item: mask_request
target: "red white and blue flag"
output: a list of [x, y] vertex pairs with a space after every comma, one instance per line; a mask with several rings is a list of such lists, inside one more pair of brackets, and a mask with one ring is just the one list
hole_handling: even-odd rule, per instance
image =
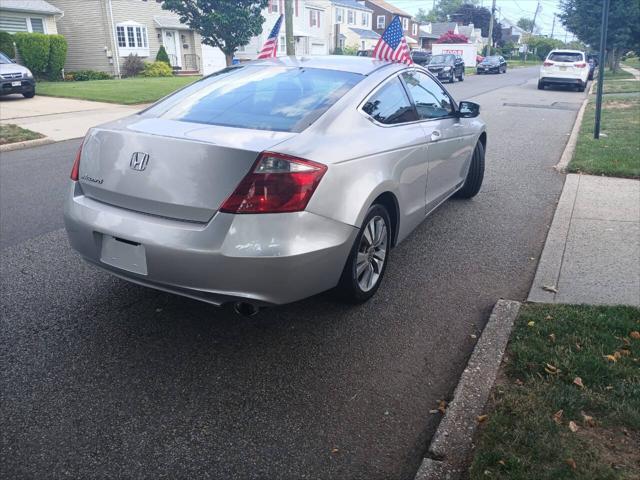
[[266, 41], [262, 48], [257, 58], [259, 59], [263, 59], [276, 57], [277, 53], [278, 45], [278, 37], [279, 33], [283, 20], [283, 15], [280, 15]]
[[401, 22], [399, 16], [395, 16], [391, 23], [388, 26], [379, 40], [373, 52], [373, 57], [383, 60], [400, 62], [408, 64], [412, 64], [408, 46], [404, 37]]

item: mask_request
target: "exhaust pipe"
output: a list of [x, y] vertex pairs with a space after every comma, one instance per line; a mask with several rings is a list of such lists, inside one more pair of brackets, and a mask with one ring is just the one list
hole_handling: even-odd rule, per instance
[[245, 302], [237, 302], [232, 305], [236, 314], [246, 317], [252, 317], [258, 314], [261, 308], [253, 304]]

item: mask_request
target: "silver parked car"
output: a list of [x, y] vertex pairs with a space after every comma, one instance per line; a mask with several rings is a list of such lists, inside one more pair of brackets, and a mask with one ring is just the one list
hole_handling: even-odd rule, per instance
[[421, 67], [383, 62], [365, 57], [315, 57], [262, 60], [226, 69], [186, 87], [136, 115], [91, 129], [78, 152], [65, 205], [65, 224], [72, 247], [88, 261], [129, 281], [219, 305], [232, 302], [240, 312], [252, 313], [262, 306], [289, 303], [338, 286], [338, 291], [353, 301], [367, 301], [381, 284], [391, 248], [399, 243], [433, 210], [452, 195], [470, 199], [480, 190], [484, 172], [485, 125], [478, 117], [479, 105], [469, 102], [456, 103], [440, 83]]

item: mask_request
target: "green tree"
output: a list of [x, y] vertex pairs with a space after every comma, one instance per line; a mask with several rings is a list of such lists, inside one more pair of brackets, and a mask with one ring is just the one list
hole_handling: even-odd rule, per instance
[[162, 44], [157, 53], [156, 57], [156, 61], [160, 61], [165, 63], [170, 66], [171, 66], [170, 60], [165, 48]]
[[[609, 15], [606, 44], [606, 51], [609, 62], [610, 68], [615, 71], [618, 65], [620, 57], [625, 53], [632, 50], [636, 51], [640, 49], [640, 4], [639, 0], [625, 1], [614, 0], [610, 2]], [[601, 16], [603, 0], [562, 0], [560, 4], [560, 19], [565, 28], [576, 35], [579, 40], [595, 49], [599, 49], [601, 30]]]
[[478, 0], [439, 0], [434, 9], [429, 14], [430, 21], [441, 22], [454, 21], [452, 14], [456, 13], [463, 5], [468, 4], [474, 5], [478, 3]]
[[562, 41], [543, 36], [530, 36], [527, 40], [528, 48], [530, 52], [535, 52], [536, 57], [540, 60], [544, 60], [550, 51], [557, 48], [563, 48], [564, 44]]
[[11, 59], [14, 59], [16, 55], [15, 49], [14, 42], [12, 35], [4, 31], [0, 31], [0, 52], [3, 53]]
[[162, 8], [177, 13], [180, 17], [180, 21], [201, 35], [203, 43], [220, 49], [225, 54], [227, 66], [231, 64], [236, 50], [240, 47], [248, 44], [251, 38], [261, 33], [264, 19], [261, 11], [267, 6], [268, 0], [163, 0]]
[[517, 26], [523, 30], [527, 32], [531, 32], [532, 31], [534, 27], [534, 23], [532, 19], [521, 17], [517, 22]]
[[430, 21], [427, 13], [423, 8], [419, 8], [418, 11], [414, 17], [415, 20], [420, 23], [427, 23]]

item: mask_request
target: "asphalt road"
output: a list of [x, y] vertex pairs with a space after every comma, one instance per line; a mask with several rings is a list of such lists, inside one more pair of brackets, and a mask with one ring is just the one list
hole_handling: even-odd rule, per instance
[[3, 154], [0, 159], [1, 312], [0, 347], [1, 410], [0, 415], [0, 467], [5, 478], [215, 478], [412, 479], [441, 416], [429, 413], [440, 399], [448, 399], [496, 299], [525, 299], [564, 180], [552, 168], [560, 156], [584, 93], [536, 90], [536, 69], [528, 68], [491, 76], [471, 77], [449, 88], [457, 98], [480, 102], [489, 137], [485, 185], [473, 201], [448, 201], [393, 252], [385, 281], [375, 298], [360, 307], [343, 306], [325, 294], [247, 319], [205, 304], [132, 285], [86, 266], [68, 247], [61, 220], [62, 195], [79, 140]]

